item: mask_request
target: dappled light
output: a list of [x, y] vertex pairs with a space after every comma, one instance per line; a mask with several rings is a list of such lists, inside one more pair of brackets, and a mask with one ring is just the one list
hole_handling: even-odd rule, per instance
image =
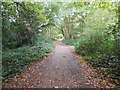
[[9, 2], [1, 2], [2, 22], [2, 63], [3, 67], [2, 72], [3, 88], [26, 88], [30, 87], [31, 88], [116, 88], [120, 87], [120, 68], [119, 51], [120, 53], [119, 44], [119, 31], [120, 27], [119, 23], [120, 13], [120, 9], [117, 2], [72, 2], [74, 1], [68, 2], [18, 2], [13, 1]]

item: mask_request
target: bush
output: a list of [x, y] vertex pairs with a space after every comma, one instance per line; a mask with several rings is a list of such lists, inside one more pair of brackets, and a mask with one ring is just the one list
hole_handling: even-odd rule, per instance
[[[94, 36], [91, 37], [93, 38], [85, 36], [81, 38], [80, 37], [78, 42], [77, 40], [77, 43], [75, 45], [75, 49], [78, 54], [80, 54], [84, 55], [83, 59], [85, 59], [89, 61], [90, 63], [91, 64], [96, 67], [100, 69], [105, 72], [103, 76], [111, 75], [111, 78], [114, 79], [120, 80], [120, 74], [119, 70], [120, 70], [119, 64], [120, 66], [120, 61], [118, 59], [118, 53], [117, 55], [118, 51], [117, 53], [118, 47], [116, 45], [116, 41], [114, 37], [112, 35], [108, 35], [105, 33], [101, 34], [97, 34]], [[118, 86], [120, 83], [116, 82], [115, 82]]]
[[7, 51], [3, 51], [2, 57], [3, 67], [3, 71], [2, 75], [3, 79], [4, 80], [8, 78], [12, 78], [13, 76], [17, 75], [23, 70], [25, 66], [30, 64], [31, 62], [36, 61], [41, 59], [42, 57], [47, 55], [47, 53], [51, 52], [53, 45], [51, 40], [47, 40], [45, 41], [41, 41], [41, 43], [31, 46], [29, 45], [30, 46], [25, 46], [15, 49], [8, 49]]
[[10, 42], [6, 44], [5, 43], [5, 47], [10, 48], [8, 49], [12, 49], [16, 47], [17, 43], [18, 42]]
[[61, 41], [64, 43], [70, 45], [74, 45], [76, 41], [75, 39], [65, 39]]

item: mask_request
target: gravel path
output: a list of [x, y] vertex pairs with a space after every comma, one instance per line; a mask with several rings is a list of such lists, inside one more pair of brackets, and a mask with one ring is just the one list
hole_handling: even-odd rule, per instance
[[52, 87], [57, 88], [93, 88], [95, 87], [94, 82], [91, 78], [88, 78], [92, 76], [89, 76], [85, 77], [85, 71], [83, 67], [82, 68], [82, 63], [79, 63], [76, 56], [74, 55], [73, 51], [69, 46], [61, 44], [57, 42], [55, 42], [55, 47], [53, 53], [48, 58], [43, 60], [42, 62], [40, 61], [37, 62], [32, 65], [23, 73], [18, 77], [15, 77], [13, 81], [8, 83], [3, 84], [3, 87], [12, 88], [10, 87], [25, 88], [54, 88]]

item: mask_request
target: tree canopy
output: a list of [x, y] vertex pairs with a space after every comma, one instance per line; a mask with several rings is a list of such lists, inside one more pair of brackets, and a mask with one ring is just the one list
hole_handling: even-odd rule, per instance
[[[42, 57], [52, 50], [52, 41], [55, 40], [62, 39], [64, 43], [74, 45], [75, 49], [77, 53], [82, 55], [84, 59], [88, 60], [93, 66], [97, 67], [105, 72], [108, 72], [103, 75], [103, 76], [110, 77], [117, 80], [120, 80], [120, 74], [119, 69], [120, 61], [118, 60], [119, 50], [119, 28], [120, 24], [118, 19], [120, 16], [118, 2], [100, 2], [96, 1], [92, 2], [72, 2], [74, 1], [68, 2], [18, 2], [13, 1], [9, 2], [2, 2], [1, 8], [2, 16], [2, 37], [3, 59], [3, 76], [5, 79], [13, 76], [9, 74], [14, 70], [18, 73], [22, 67], [26, 65], [26, 63], [28, 64], [32, 61], [38, 60], [38, 58]], [[112, 81], [118, 85], [120, 85], [119, 81]], [[25, 62], [24, 61], [20, 61], [25, 59], [29, 60]], [[14, 64], [18, 65], [16, 66], [10, 66]], [[18, 70], [17, 68], [19, 65], [20, 69]], [[23, 63], [25, 64], [20, 64], [19, 62]]]

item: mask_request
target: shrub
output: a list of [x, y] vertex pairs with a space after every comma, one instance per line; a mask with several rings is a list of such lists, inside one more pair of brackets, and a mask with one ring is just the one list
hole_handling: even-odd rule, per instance
[[70, 45], [74, 45], [76, 41], [75, 39], [65, 39], [61, 41], [64, 43]]
[[[120, 80], [120, 74], [119, 70], [120, 70], [119, 64], [120, 66], [120, 61], [118, 59], [118, 53], [117, 55], [118, 51], [117, 53], [118, 47], [116, 45], [116, 41], [114, 37], [112, 35], [108, 35], [105, 33], [101, 34], [99, 34], [95, 36], [91, 36], [94, 38], [87, 37], [85, 36], [81, 38], [79, 38], [79, 40], [75, 45], [75, 49], [78, 54], [80, 54], [84, 55], [83, 59], [85, 59], [89, 61], [90, 63], [91, 64], [96, 67], [100, 69], [105, 72], [103, 75], [104, 76], [111, 75], [111, 78], [114, 79]], [[118, 85], [120, 84], [119, 82], [114, 82]]]
[[2, 74], [3, 80], [8, 79], [6, 78], [11, 78], [16, 75], [17, 75], [23, 70], [25, 66], [30, 64], [30, 63], [34, 61], [41, 60], [41, 58], [51, 51], [53, 46], [52, 42], [51, 40], [47, 40], [45, 41], [41, 41], [41, 43], [31, 46], [29, 45], [30, 46], [25, 46], [15, 49], [8, 49], [7, 51], [3, 51], [2, 58], [3, 70]]

